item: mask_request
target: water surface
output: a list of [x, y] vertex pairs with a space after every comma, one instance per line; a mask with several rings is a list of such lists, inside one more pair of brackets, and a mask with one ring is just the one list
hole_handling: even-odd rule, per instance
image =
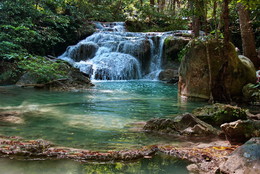
[[5, 111], [7, 110], [21, 112], [24, 123], [18, 124], [6, 123], [2, 122], [0, 128], [0, 134], [5, 135], [20, 136], [29, 139], [45, 139], [59, 145], [96, 150], [107, 150], [133, 148], [140, 147], [144, 145], [163, 143], [175, 143], [170, 140], [166, 140], [157, 136], [153, 137], [137, 130], [138, 124], [135, 123], [143, 122], [156, 117], [169, 117], [189, 111], [198, 106], [204, 103], [179, 103], [177, 95], [177, 86], [154, 81], [115, 81], [113, 82], [96, 82], [94, 87], [84, 91], [62, 92], [53, 92], [29, 88], [7, 87], [1, 87], [0, 98], [0, 110]]

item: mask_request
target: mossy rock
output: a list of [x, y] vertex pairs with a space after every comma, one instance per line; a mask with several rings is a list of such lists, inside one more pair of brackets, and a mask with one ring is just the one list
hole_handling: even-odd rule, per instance
[[224, 123], [227, 123], [235, 121], [240, 119], [243, 120], [247, 119], [247, 113], [246, 115], [247, 110], [240, 108], [240, 107], [222, 104], [217, 103], [210, 106], [206, 106], [201, 108], [194, 109], [192, 113], [197, 117], [202, 120], [212, 125], [219, 126]]
[[231, 43], [225, 46], [224, 45], [223, 41], [214, 39], [215, 40], [200, 40], [196, 39], [191, 41], [185, 48], [187, 51], [185, 55], [182, 60], [179, 71], [180, 78], [179, 83], [179, 94], [184, 97], [192, 98], [193, 97], [205, 99], [207, 100], [212, 99], [215, 101], [224, 101], [228, 102], [236, 99], [242, 96], [242, 90], [243, 86], [249, 83], [256, 83], [256, 77], [254, 65], [252, 63], [248, 58], [239, 56], [237, 54], [234, 45]]
[[146, 124], [143, 129], [148, 132], [152, 132], [162, 134], [168, 134], [176, 136], [181, 136], [198, 137], [217, 136], [219, 133], [219, 131], [210, 125], [202, 121], [191, 114], [186, 114], [177, 116], [173, 119], [169, 119], [157, 118], [149, 120]]
[[256, 84], [248, 83], [250, 84], [248, 84], [244, 86], [242, 92], [243, 90], [243, 100], [246, 102], [248, 102], [253, 105], [260, 105], [260, 83]]
[[169, 36], [164, 40], [163, 51], [163, 57], [162, 64], [163, 68], [173, 68], [176, 63], [177, 61], [178, 63], [178, 55], [185, 46], [189, 43], [190, 39], [191, 38], [183, 37]]
[[226, 136], [230, 143], [244, 143], [251, 138], [256, 137], [260, 137], [260, 121], [258, 120], [237, 120], [237, 121], [229, 123], [222, 124], [221, 127], [221, 128]]

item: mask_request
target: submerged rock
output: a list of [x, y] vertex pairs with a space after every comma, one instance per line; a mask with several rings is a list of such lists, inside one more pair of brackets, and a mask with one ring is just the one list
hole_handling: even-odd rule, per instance
[[223, 173], [232, 174], [230, 173], [239, 174], [259, 174], [260, 172], [260, 138], [252, 138], [250, 140], [240, 147], [239, 147], [229, 156], [225, 162], [220, 165], [220, 167], [219, 172]]
[[228, 105], [218, 103], [211, 105], [200, 108], [197, 108], [191, 112], [200, 119], [208, 123], [213, 125], [220, 126], [221, 124], [230, 122], [235, 121], [240, 119], [245, 120], [247, 119], [247, 110], [241, 108], [236, 106]]
[[225, 134], [227, 139], [232, 143], [243, 143], [253, 137], [260, 137], [260, 121], [258, 120], [237, 120], [237, 121], [229, 123], [222, 124], [221, 127], [221, 128]]
[[217, 40], [204, 41], [200, 40], [193, 40], [188, 44], [186, 48], [187, 52], [182, 60], [179, 71], [180, 78], [179, 81], [179, 92], [180, 96], [185, 97], [195, 97], [205, 99], [207, 100], [212, 99], [215, 101], [230, 101], [230, 99], [235, 99], [242, 96], [242, 90], [243, 86], [249, 83], [254, 83], [256, 80], [255, 68], [251, 61], [245, 57], [241, 58], [238, 57], [235, 48], [231, 43], [226, 47], [223, 46], [223, 43]]
[[0, 121], [5, 122], [13, 123], [16, 124], [20, 124], [24, 123], [24, 121], [21, 117], [21, 113], [20, 112], [12, 111], [6, 111], [4, 112], [0, 112]]
[[150, 132], [165, 133], [180, 136], [180, 135], [191, 136], [214, 136], [218, 135], [219, 131], [208, 124], [200, 120], [194, 116], [190, 114], [185, 114], [183, 115], [177, 116], [173, 119], [165, 119], [157, 118], [149, 120], [146, 124], [143, 129], [146, 131]]

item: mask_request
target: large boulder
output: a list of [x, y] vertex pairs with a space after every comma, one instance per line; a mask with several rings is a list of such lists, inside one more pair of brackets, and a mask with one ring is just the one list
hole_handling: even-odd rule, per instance
[[216, 101], [221, 101], [225, 100], [228, 101], [242, 95], [242, 87], [248, 83], [254, 83], [256, 80], [255, 68], [251, 61], [245, 57], [239, 58], [237, 54], [234, 46], [230, 43], [225, 47], [221, 41], [217, 40], [204, 41], [200, 40], [193, 40], [188, 44], [186, 48], [187, 52], [183, 58], [180, 66], [179, 73], [179, 94], [184, 97], [196, 97], [209, 100], [209, 99], [213, 99]]
[[242, 120], [246, 120], [247, 118], [247, 110], [236, 106], [228, 105], [217, 103], [212, 105], [201, 107], [202, 108], [197, 108], [192, 111], [193, 114], [200, 119], [212, 125], [219, 126], [224, 123], [232, 122], [240, 119]]
[[224, 163], [220, 165], [219, 173], [236, 174], [259, 174], [260, 172], [260, 138], [252, 138], [242, 146], [237, 148], [227, 159]]
[[222, 124], [221, 127], [221, 128], [226, 136], [226, 137], [230, 142], [231, 143], [243, 143], [253, 137], [260, 137], [260, 121], [258, 120], [237, 120], [237, 121], [229, 123]]
[[214, 128], [210, 125], [202, 121], [190, 114], [185, 114], [183, 115], [177, 116], [173, 119], [167, 119], [157, 118], [149, 120], [146, 124], [143, 129], [148, 132], [152, 132], [164, 134], [169, 134], [178, 136], [182, 135], [187, 136], [203, 136], [201, 137], [208, 136], [214, 136], [218, 135], [219, 131]]

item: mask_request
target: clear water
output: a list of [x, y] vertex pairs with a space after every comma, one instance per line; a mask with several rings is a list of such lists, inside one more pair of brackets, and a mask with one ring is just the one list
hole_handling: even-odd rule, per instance
[[17, 111], [22, 113], [21, 117], [25, 122], [22, 124], [14, 124], [2, 122], [0, 128], [0, 134], [7, 135], [15, 135], [30, 139], [43, 139], [51, 141], [59, 145], [98, 150], [132, 148], [139, 147], [146, 145], [161, 143], [167, 143], [167, 141], [159, 137], [155, 138], [136, 130], [135, 127], [139, 126], [134, 123], [143, 122], [155, 117], [165, 117], [189, 111], [203, 103], [182, 103], [178, 102], [177, 91], [177, 86], [162, 83], [153, 81], [119, 81], [117, 82], [96, 82], [94, 87], [84, 91], [66, 92], [52, 92], [41, 90], [17, 88], [18, 87], [5, 87], [0, 94], [1, 111], [6, 110]]
[[50, 161], [21, 161], [5, 159], [0, 159], [0, 169], [1, 173], [6, 174], [127, 174], [175, 174], [173, 173], [180, 174], [189, 174], [186, 168], [187, 162], [183, 161], [167, 156], [160, 155], [155, 157], [151, 159], [145, 159], [129, 163], [85, 163], [83, 164], [71, 161], [60, 160]]
[[[150, 135], [140, 131], [139, 123], [143, 122], [155, 117], [173, 117], [174, 115], [184, 113], [204, 104], [196, 102], [183, 103], [178, 100], [177, 93], [177, 86], [156, 81], [116, 81], [104, 82], [95, 82], [95, 86], [83, 91], [61, 92], [53, 92], [28, 88], [20, 88], [12, 86], [0, 87], [0, 111], [19, 111], [24, 122], [19, 124], [3, 122], [0, 123], [0, 134], [10, 136], [20, 136], [29, 139], [43, 139], [48, 140], [58, 145], [93, 150], [99, 150], [103, 151], [110, 150], [118, 150], [136, 148], [146, 145], [166, 143], [169, 144], [178, 144], [178, 140]], [[34, 168], [34, 165], [43, 165], [46, 170], [57, 163], [63, 163], [58, 161], [22, 162], [11, 162], [5, 159], [5, 163], [14, 163], [14, 166], [18, 166], [24, 163], [30, 167]], [[159, 166], [167, 168], [168, 165], [176, 166], [174, 163], [168, 162], [165, 165], [153, 159], [146, 167], [145, 171], [153, 170], [153, 165]], [[75, 164], [71, 162], [65, 162], [73, 166], [72, 169], [83, 170], [86, 174], [85, 170], [90, 170], [87, 164]], [[136, 165], [140, 167], [141, 163], [149, 163], [148, 159], [143, 162], [138, 162], [130, 165]], [[91, 169], [95, 167], [102, 168], [107, 165], [95, 164]], [[108, 165], [112, 172], [116, 170], [112, 167], [116, 164]], [[161, 157], [157, 157], [162, 163]], [[31, 171], [38, 170], [37, 167]], [[2, 171], [2, 163], [0, 167]], [[130, 166], [128, 170], [132, 170]]]

